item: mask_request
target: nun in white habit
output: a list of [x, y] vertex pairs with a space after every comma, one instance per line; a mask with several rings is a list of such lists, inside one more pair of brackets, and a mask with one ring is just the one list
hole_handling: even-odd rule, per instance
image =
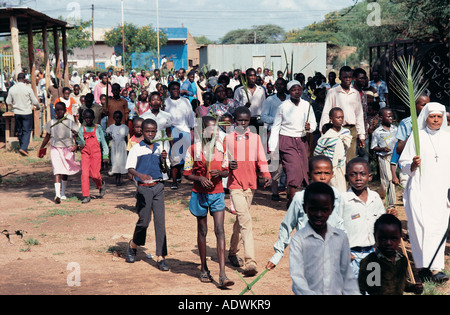
[[448, 199], [448, 191], [450, 187], [450, 134], [447, 124], [445, 106], [435, 102], [431, 102], [424, 107], [418, 118], [418, 124], [420, 144], [420, 158], [416, 153], [414, 137], [410, 135], [399, 161], [402, 170], [410, 176], [404, 192], [403, 200], [408, 221], [408, 230], [415, 267], [419, 269], [419, 277], [431, 272], [433, 281], [442, 282], [450, 279], [441, 271], [445, 266], [444, 256], [445, 248], [445, 242], [440, 248], [428, 271], [428, 268], [447, 230], [449, 222], [450, 206]]

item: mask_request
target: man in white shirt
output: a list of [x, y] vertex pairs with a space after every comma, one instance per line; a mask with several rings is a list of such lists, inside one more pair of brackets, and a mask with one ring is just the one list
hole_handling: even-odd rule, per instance
[[307, 133], [312, 133], [317, 127], [314, 111], [309, 103], [301, 98], [302, 92], [302, 87], [299, 81], [293, 80], [288, 83], [287, 88], [290, 94], [290, 98], [286, 100], [279, 106], [272, 126], [268, 144], [268, 149], [273, 159], [275, 159], [274, 153], [279, 149], [281, 161], [285, 172], [287, 176], [288, 196], [288, 201], [287, 206], [288, 208], [297, 189], [308, 184], [309, 181], [307, 172], [308, 164], [308, 153], [309, 145], [306, 137]]
[[359, 92], [352, 86], [353, 72], [351, 68], [347, 66], [345, 66], [340, 69], [339, 79], [340, 77], [341, 82], [340, 86], [328, 90], [319, 126], [319, 130], [322, 130], [323, 125], [329, 122], [329, 111], [334, 107], [340, 107], [344, 113], [344, 127], [350, 130], [352, 137], [352, 142], [347, 154], [348, 160], [350, 160], [356, 156], [357, 139], [359, 139], [359, 146], [364, 148], [366, 135], [364, 119], [364, 113]]
[[125, 76], [125, 72], [124, 69], [122, 69], [120, 75], [117, 79], [117, 83], [121, 86], [122, 89], [125, 88], [126, 83], [129, 83], [129, 79], [128, 76]]
[[233, 90], [234, 93], [236, 86], [239, 86], [241, 84], [239, 78], [239, 77], [241, 74], [241, 73], [240, 69], [235, 69], [234, 72], [234, 76], [231, 78], [229, 83], [228, 86], [230, 88]]
[[32, 110], [33, 106], [39, 109], [39, 103], [31, 87], [25, 84], [26, 77], [25, 73], [19, 73], [17, 77], [17, 83], [9, 89], [6, 104], [13, 106], [13, 111], [15, 116], [15, 120], [20, 146], [19, 153], [25, 156], [28, 156], [28, 148], [33, 126], [33, 114]]
[[166, 85], [165, 79], [161, 78], [159, 69], [155, 69], [153, 73], [154, 75], [154, 76], [150, 83], [149, 88], [149, 93], [156, 92], [157, 90], [156, 85], [159, 83]]
[[260, 121], [259, 122], [263, 104], [266, 99], [265, 89], [261, 86], [256, 85], [256, 81], [257, 77], [255, 69], [251, 68], [246, 70], [247, 88], [247, 93], [243, 86], [240, 87], [235, 90], [234, 99], [240, 106], [245, 106], [249, 108], [251, 113], [251, 120], [250, 125], [254, 126], [257, 132], [259, 131], [259, 127], [263, 124]]

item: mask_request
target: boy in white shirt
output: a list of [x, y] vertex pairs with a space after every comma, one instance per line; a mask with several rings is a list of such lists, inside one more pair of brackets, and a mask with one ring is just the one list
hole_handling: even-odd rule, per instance
[[[357, 277], [361, 260], [374, 251], [375, 241], [373, 231], [375, 222], [382, 214], [387, 213], [379, 194], [369, 189], [368, 184], [372, 179], [369, 163], [363, 158], [357, 157], [348, 162], [346, 170], [346, 178], [350, 187], [347, 192], [343, 193], [341, 196], [339, 215], [344, 221], [344, 229], [346, 232], [350, 243], [351, 263], [354, 272]], [[395, 208], [387, 212], [396, 215]]]
[[326, 222], [333, 211], [335, 198], [333, 190], [329, 185], [319, 182], [311, 183], [306, 189], [304, 196], [304, 208], [308, 217], [308, 221], [305, 227], [294, 234], [290, 243], [289, 261], [290, 265], [290, 274], [293, 282], [292, 287], [293, 292], [298, 295], [310, 295], [314, 294], [327, 295], [360, 295], [358, 283], [350, 265], [349, 248], [348, 239], [344, 231], [333, 227]]
[[381, 184], [379, 193], [381, 197], [385, 196], [389, 186], [389, 194], [385, 197], [389, 199], [389, 206], [395, 206], [396, 200], [395, 186], [393, 180], [397, 178], [396, 173], [391, 171], [390, 163], [393, 151], [397, 141], [396, 137], [397, 131], [397, 126], [392, 125], [393, 119], [393, 111], [389, 108], [385, 107], [380, 110], [379, 115], [381, 119], [381, 125], [373, 132], [372, 136], [371, 149], [374, 150], [378, 157]]

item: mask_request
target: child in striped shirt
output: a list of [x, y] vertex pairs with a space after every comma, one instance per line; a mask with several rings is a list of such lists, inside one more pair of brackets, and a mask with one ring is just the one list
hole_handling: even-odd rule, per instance
[[314, 151], [314, 156], [320, 155], [324, 155], [332, 160], [334, 175], [329, 184], [342, 192], [347, 191], [347, 185], [345, 177], [346, 159], [346, 155], [347, 151], [350, 146], [352, 138], [350, 130], [342, 127], [344, 120], [344, 114], [342, 109], [338, 107], [333, 107], [329, 113], [330, 123], [324, 125], [323, 130], [323, 135], [318, 139], [316, 147]]

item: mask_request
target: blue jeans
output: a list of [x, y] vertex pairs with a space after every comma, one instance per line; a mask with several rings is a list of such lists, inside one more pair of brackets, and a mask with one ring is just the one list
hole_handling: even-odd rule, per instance
[[365, 249], [361, 251], [350, 250], [351, 254], [355, 257], [351, 262], [351, 266], [356, 276], [357, 277], [358, 277], [360, 266], [361, 261], [367, 256], [371, 253], [375, 251], [373, 247], [369, 249]]
[[33, 125], [33, 114], [25, 115], [19, 115], [15, 114], [15, 120], [16, 128], [19, 140], [20, 148], [20, 149], [25, 151], [26, 152], [27, 152], [30, 141]]

